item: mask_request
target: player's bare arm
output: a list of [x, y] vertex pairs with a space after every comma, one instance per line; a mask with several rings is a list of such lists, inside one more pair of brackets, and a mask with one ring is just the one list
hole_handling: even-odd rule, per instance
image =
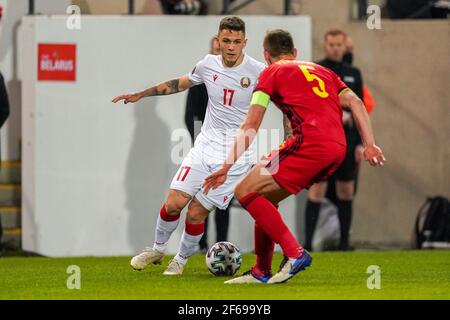
[[249, 109], [246, 119], [241, 126], [237, 134], [232, 148], [228, 155], [226, 160], [221, 169], [218, 170], [207, 177], [206, 177], [203, 185], [205, 194], [207, 194], [210, 189], [215, 189], [224, 183], [226, 180], [228, 172], [241, 155], [247, 150], [254, 140], [264, 117], [266, 107], [256, 104], [252, 104]]
[[288, 119], [287, 115], [284, 114], [283, 117], [284, 136], [284, 140], [287, 140], [293, 137], [293, 132], [290, 120]]
[[178, 93], [190, 88], [193, 84], [189, 79], [187, 75], [185, 75], [178, 78], [166, 81], [161, 83], [157, 85], [136, 93], [121, 95], [116, 97], [112, 100], [113, 104], [123, 100], [125, 104], [130, 103], [134, 103], [145, 97], [167, 95]]
[[364, 149], [364, 157], [372, 166], [383, 165], [386, 160], [380, 148], [376, 146], [372, 128], [368, 114], [364, 105], [361, 99], [354, 93], [348, 89], [340, 95], [340, 103], [342, 107], [348, 107], [351, 111], [358, 130], [360, 134], [363, 141]]

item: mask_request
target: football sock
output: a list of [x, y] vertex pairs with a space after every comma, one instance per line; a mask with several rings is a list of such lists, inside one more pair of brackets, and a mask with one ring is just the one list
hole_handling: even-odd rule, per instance
[[258, 275], [263, 276], [267, 274], [271, 273], [273, 252], [275, 244], [269, 236], [265, 234], [263, 230], [261, 229], [257, 223], [255, 223], [254, 230], [254, 241], [255, 241], [254, 245], [256, 257], [256, 261], [252, 271]]
[[191, 224], [186, 221], [184, 230], [181, 239], [179, 250], [174, 259], [176, 261], [184, 265], [187, 263], [189, 257], [196, 252], [196, 248], [204, 232], [205, 226], [204, 222], [197, 224]]
[[319, 215], [320, 207], [321, 203], [319, 202], [315, 202], [308, 199], [306, 206], [305, 215], [305, 237], [306, 235], [305, 244], [305, 249], [309, 251], [313, 250], [312, 249], [313, 238]]
[[161, 252], [165, 252], [171, 235], [176, 229], [178, 225], [179, 221], [180, 215], [168, 215], [164, 204], [161, 209], [158, 217], [157, 222], [155, 233], [155, 239], [154, 243], [153, 248]]
[[[254, 230], [254, 245], [256, 257], [256, 261], [252, 271], [256, 274], [260, 276], [266, 276], [267, 274], [271, 274], [273, 253], [275, 244], [269, 236], [265, 234], [263, 230], [255, 223]], [[277, 210], [278, 210], [278, 205], [274, 205]]]
[[351, 224], [352, 214], [352, 200], [338, 200], [337, 202], [338, 212], [338, 216], [340, 224], [340, 249], [344, 249], [344, 250], [348, 249], [349, 243], [349, 233]]
[[272, 240], [280, 245], [284, 255], [290, 258], [297, 258], [302, 255], [303, 249], [283, 221], [278, 211], [272, 203], [256, 192], [252, 192], [240, 199], [241, 204], [250, 214], [254, 218], [256, 223]]

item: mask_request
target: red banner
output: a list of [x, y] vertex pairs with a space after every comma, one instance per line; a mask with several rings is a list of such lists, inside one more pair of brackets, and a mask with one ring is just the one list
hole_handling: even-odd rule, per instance
[[76, 44], [38, 44], [38, 81], [76, 81]]

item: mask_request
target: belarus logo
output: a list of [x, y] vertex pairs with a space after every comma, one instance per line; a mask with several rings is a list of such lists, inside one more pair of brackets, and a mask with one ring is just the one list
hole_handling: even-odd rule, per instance
[[64, 44], [40, 43], [38, 46], [38, 81], [76, 81], [76, 44]]
[[241, 77], [240, 83], [243, 88], [248, 88], [250, 86], [251, 82], [251, 80], [247, 77], [243, 77], [242, 79]]

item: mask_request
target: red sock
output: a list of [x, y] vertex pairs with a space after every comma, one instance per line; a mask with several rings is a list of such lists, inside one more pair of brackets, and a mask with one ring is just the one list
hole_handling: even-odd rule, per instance
[[187, 222], [187, 219], [185, 222], [185, 232], [190, 235], [193, 236], [197, 236], [203, 234], [205, 229], [205, 223], [204, 221], [198, 224], [192, 224]]
[[263, 276], [271, 272], [272, 266], [272, 260], [274, 248], [275, 244], [269, 236], [265, 234], [263, 230], [255, 222], [254, 233], [254, 245], [256, 257], [256, 262], [252, 270], [257, 274]]
[[239, 201], [244, 208], [248, 211], [255, 220], [256, 223], [272, 240], [280, 245], [285, 256], [292, 258], [297, 258], [302, 254], [303, 249], [289, 230], [283, 221], [278, 211], [271, 202], [256, 192], [252, 192], [240, 199]]
[[163, 205], [160, 211], [160, 215], [161, 219], [168, 222], [173, 221], [175, 221], [179, 219], [180, 215], [168, 215], [166, 210], [165, 205]]

